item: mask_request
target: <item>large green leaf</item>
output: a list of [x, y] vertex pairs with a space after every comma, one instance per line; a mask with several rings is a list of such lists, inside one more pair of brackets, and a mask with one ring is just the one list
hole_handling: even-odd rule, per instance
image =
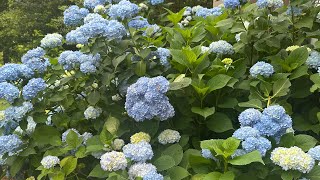
[[183, 151], [182, 147], [178, 144], [174, 144], [168, 147], [164, 150], [162, 151], [162, 155], [166, 155], [170, 156], [174, 159], [175, 163], [175, 165], [178, 165], [181, 161], [183, 157]]
[[50, 144], [54, 146], [58, 146], [62, 144], [59, 131], [55, 128], [51, 126], [37, 126], [33, 134], [32, 133], [32, 138], [34, 139], [36, 144], [41, 145]]
[[220, 133], [227, 131], [231, 129], [233, 129], [232, 121], [231, 120], [228, 116], [223, 113], [215, 113], [213, 116], [206, 121], [206, 126], [211, 130], [215, 132]]
[[320, 166], [316, 166], [306, 175], [306, 179], [307, 178], [311, 180], [320, 180]]
[[68, 175], [72, 172], [74, 171], [77, 166], [77, 158], [76, 158], [72, 156], [68, 156], [61, 160], [60, 165], [62, 168], [65, 174]]
[[215, 107], [210, 107], [212, 108], [207, 107], [202, 109], [199, 107], [192, 107], [191, 110], [192, 112], [200, 115], [204, 117], [205, 119], [209, 116], [213, 115], [215, 111]]
[[157, 159], [155, 160], [153, 164], [156, 166], [158, 171], [163, 171], [169, 169], [175, 165], [175, 161], [171, 156], [167, 155], [162, 155], [164, 156], [161, 156]]
[[273, 94], [272, 98], [277, 97], [279, 97], [287, 95], [287, 93], [288, 93], [290, 89], [289, 88], [291, 85], [291, 83], [289, 79], [287, 78], [285, 79], [280, 79], [275, 82], [273, 86]]
[[251, 99], [247, 102], [243, 102], [239, 103], [238, 104], [239, 107], [243, 107], [254, 108], [260, 109], [264, 108], [262, 106], [262, 102], [260, 100], [256, 99]]
[[207, 85], [209, 86], [209, 90], [212, 91], [219, 89], [220, 89], [226, 86], [227, 84], [231, 79], [231, 77], [227, 75], [223, 74], [219, 74], [215, 76], [208, 81]]
[[168, 173], [171, 179], [172, 180], [181, 180], [189, 176], [189, 172], [185, 169], [179, 166], [175, 166], [177, 167], [174, 167], [168, 170]]
[[108, 176], [108, 173], [102, 170], [100, 164], [98, 164], [98, 166], [97, 164], [91, 172], [90, 172], [88, 176], [90, 177], [105, 178]]
[[116, 118], [112, 116], [109, 116], [105, 123], [105, 125], [104, 125], [107, 131], [108, 130], [111, 134], [115, 135], [117, 132], [120, 125], [120, 121]]
[[80, 144], [81, 146], [82, 140], [82, 138], [78, 136], [79, 135], [72, 130], [71, 129], [67, 135], [66, 140], [66, 141], [68, 145], [69, 146], [73, 148], [74, 149], [76, 149]]
[[262, 161], [261, 155], [259, 151], [255, 150], [255, 151], [249, 153], [241, 156], [236, 157], [230, 160], [229, 161], [230, 164], [235, 165], [245, 165], [249, 164], [253, 162], [259, 162], [263, 164], [264, 164], [263, 159]]
[[297, 146], [301, 148], [302, 150], [307, 151], [311, 148], [315, 146], [316, 145], [318, 141], [313, 137], [308, 135], [301, 134], [299, 135], [294, 136], [295, 144]]

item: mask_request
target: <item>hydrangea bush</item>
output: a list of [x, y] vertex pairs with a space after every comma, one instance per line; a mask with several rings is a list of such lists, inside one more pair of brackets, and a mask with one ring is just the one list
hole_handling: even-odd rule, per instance
[[[319, 10], [310, 0], [292, 0], [290, 6], [285, 6], [282, 0], [258, 0], [255, 4], [242, 0], [225, 0], [223, 6], [214, 8], [197, 6], [185, 8], [178, 12], [162, 9], [164, 0], [152, 0], [139, 5], [129, 1], [84, 0], [83, 4], [76, 4], [65, 8], [64, 23], [71, 31], [64, 35], [55, 33], [46, 35], [38, 46], [27, 52], [21, 59], [21, 64], [5, 64], [0, 69], [0, 159], [3, 177], [18, 179], [47, 179], [60, 180], [64, 179], [153, 180], [205, 180], [225, 179], [229, 180], [284, 179], [308, 179], [315, 180], [320, 178], [320, 147], [318, 143], [320, 128], [320, 105], [319, 101], [320, 73]], [[158, 9], [158, 20], [148, 17], [154, 9]]]

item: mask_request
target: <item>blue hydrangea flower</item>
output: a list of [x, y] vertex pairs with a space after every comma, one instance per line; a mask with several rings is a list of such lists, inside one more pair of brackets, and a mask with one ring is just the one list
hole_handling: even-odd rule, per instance
[[307, 64], [309, 68], [318, 69], [320, 66], [320, 53], [316, 51], [312, 51], [309, 56], [307, 60], [306, 59], [306, 64]]
[[140, 177], [142, 178], [146, 175], [153, 172], [157, 172], [155, 171], [157, 170], [155, 166], [149, 163], [138, 163], [134, 164], [130, 167], [128, 172], [129, 176], [129, 179], [132, 180], [137, 179], [135, 178]]
[[164, 3], [164, 0], [148, 0], [151, 5], [156, 5]]
[[84, 7], [85, 7], [89, 9], [93, 9], [97, 6], [99, 5], [103, 5], [108, 1], [106, 0], [84, 0], [84, 5], [83, 3]]
[[263, 137], [247, 137], [242, 143], [242, 147], [247, 153], [251, 152], [255, 150], [258, 150], [262, 156], [265, 156], [266, 152], [271, 149], [271, 142], [267, 139]]
[[84, 111], [84, 115], [86, 119], [96, 119], [101, 115], [102, 111], [102, 109], [98, 107], [99, 108], [92, 107], [94, 106], [90, 106]]
[[238, 0], [224, 0], [224, 4], [225, 8], [235, 9], [236, 8], [239, 6], [240, 6], [240, 1]]
[[27, 79], [31, 78], [34, 74], [33, 70], [28, 67], [27, 65], [23, 64], [15, 64], [9, 63], [0, 67], [0, 82], [11, 81], [15, 81], [19, 79]]
[[231, 155], [232, 160], [233, 158], [247, 154], [248, 153], [244, 150], [242, 149], [238, 149], [233, 153], [235, 154]]
[[244, 140], [250, 137], [254, 137], [255, 138], [260, 137], [260, 134], [258, 130], [254, 128], [247, 126], [243, 126], [245, 127], [242, 127], [238, 129], [234, 132], [232, 137], [234, 137], [240, 140]]
[[209, 47], [211, 52], [213, 53], [222, 54], [232, 54], [234, 53], [233, 46], [229, 43], [223, 40], [218, 40], [220, 41], [212, 42]]
[[35, 70], [41, 73], [43, 73], [47, 68], [50, 64], [48, 58], [44, 58], [45, 52], [41, 47], [37, 47], [37, 48], [30, 50], [25, 54], [23, 55], [21, 59], [22, 63], [26, 65], [33, 70]]
[[259, 110], [252, 108], [248, 108], [250, 109], [247, 109], [240, 114], [238, 118], [239, 121], [241, 126], [253, 126], [253, 124], [257, 123], [260, 119], [262, 114], [261, 113]]
[[58, 157], [57, 156], [53, 156], [49, 155], [50, 156], [46, 156], [41, 160], [41, 164], [45, 169], [49, 169], [52, 168], [56, 165], [60, 163], [60, 161]]
[[112, 19], [119, 19], [123, 20], [126, 18], [130, 18], [134, 16], [139, 12], [139, 8], [138, 5], [134, 4], [127, 0], [123, 0], [116, 4], [112, 5], [109, 9], [108, 14]]
[[150, 144], [144, 141], [141, 141], [141, 142], [133, 144], [128, 144], [123, 147], [123, 152], [127, 158], [131, 159], [133, 161], [140, 162], [144, 162], [151, 159], [152, 158], [154, 154], [153, 153], [152, 148]]
[[260, 61], [259, 61], [250, 68], [250, 75], [255, 78], [259, 75], [263, 76], [264, 77], [269, 77], [274, 73], [274, 69], [272, 65], [271, 64]]
[[139, 29], [147, 27], [150, 25], [147, 20], [148, 19], [146, 19], [141, 16], [138, 16], [132, 19], [128, 22], [128, 26], [132, 28]]
[[168, 98], [165, 94], [169, 89], [169, 83], [163, 76], [157, 76], [159, 77], [151, 78], [143, 77], [139, 78], [137, 82], [131, 85], [127, 90], [125, 108], [129, 116], [131, 117], [136, 121], [143, 121], [147, 119], [151, 119], [157, 116], [162, 121], [167, 119], [173, 117], [175, 113], [174, 109], [170, 103]]
[[202, 149], [201, 152], [201, 156], [207, 159], [211, 159], [215, 161], [217, 160], [213, 155], [209, 149]]
[[320, 159], [320, 146], [319, 145], [314, 147], [310, 149], [309, 148], [308, 154], [314, 159], [319, 161]]
[[109, 20], [104, 19], [100, 14], [94, 13], [89, 13], [84, 19], [84, 24], [92, 23], [93, 22], [97, 22], [100, 23], [98, 22], [106, 23], [107, 25], [108, 21]]
[[52, 33], [54, 34], [47, 34], [41, 41], [41, 47], [46, 48], [53, 48], [59, 46], [63, 45], [62, 44], [63, 37], [61, 36], [63, 35], [61, 35], [57, 33]]
[[65, 10], [63, 14], [64, 14], [64, 24], [68, 25], [69, 26], [76, 26], [82, 24], [83, 19], [89, 14], [89, 10], [84, 8], [79, 8], [78, 6], [74, 5], [71, 6]]
[[3, 154], [8, 153], [9, 156], [11, 156], [17, 153], [23, 142], [21, 140], [17, 135], [8, 135], [4, 136], [0, 136], [0, 155], [5, 155]]
[[5, 82], [1, 82], [0, 85], [0, 99], [4, 99], [11, 103], [15, 102], [13, 101], [18, 98], [20, 93], [19, 89], [15, 86], [9, 83]]
[[120, 152], [113, 151], [105, 153], [101, 156], [100, 161], [101, 168], [105, 171], [113, 171], [124, 170], [127, 166], [127, 160], [124, 154], [125, 153]]
[[93, 137], [92, 133], [86, 132], [81, 135], [81, 136], [83, 139], [83, 144], [86, 145], [87, 140]]
[[143, 177], [143, 180], [163, 180], [164, 178], [162, 175], [154, 171], [150, 172]]
[[292, 13], [294, 16], [298, 16], [302, 14], [302, 9], [297, 7], [291, 6], [289, 7], [288, 8], [286, 12], [287, 15], [292, 16]]
[[45, 82], [42, 78], [34, 78], [30, 80], [29, 81], [23, 88], [22, 93], [23, 97], [25, 100], [29, 100], [37, 96], [38, 93], [44, 90], [47, 86]]
[[283, 6], [284, 5], [283, 0], [258, 0], [256, 3], [259, 8], [268, 8], [266, 7], [275, 8], [279, 8]]
[[286, 113], [285, 109], [282, 106], [278, 105], [273, 105], [268, 107], [263, 110], [263, 114], [268, 116], [273, 119], [273, 120], [278, 122], [282, 120], [283, 117]]
[[67, 138], [68, 135], [70, 131], [76, 132], [75, 133], [79, 136], [77, 137], [81, 137], [80, 133], [76, 130], [76, 129], [72, 128], [67, 130], [62, 134], [62, 142], [66, 142]]
[[126, 30], [122, 23], [119, 22], [115, 20], [110, 20], [106, 30], [105, 28], [105, 31], [104, 36], [108, 39], [110, 40], [117, 39], [117, 40], [121, 39], [125, 36], [127, 35]]
[[165, 66], [166, 67], [170, 66], [170, 63], [168, 62], [168, 58], [171, 56], [170, 51], [169, 49], [163, 48], [161, 48], [161, 47], [157, 49], [156, 54], [157, 56], [160, 60], [161, 65]]
[[146, 30], [144, 31], [143, 36], [147, 36], [150, 37], [155, 35], [156, 33], [161, 32], [161, 28], [156, 24], [151, 25], [147, 26]]
[[220, 16], [222, 13], [222, 9], [218, 7], [211, 8], [211, 9], [200, 7], [198, 8], [197, 9], [195, 13], [196, 16], [199, 16], [205, 18], [208, 16]]

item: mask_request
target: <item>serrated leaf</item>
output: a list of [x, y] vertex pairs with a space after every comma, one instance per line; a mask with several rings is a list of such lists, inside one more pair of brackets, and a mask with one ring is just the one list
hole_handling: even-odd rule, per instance
[[259, 162], [263, 164], [264, 164], [263, 159], [262, 161], [261, 155], [259, 151], [255, 150], [255, 151], [249, 153], [241, 156], [236, 157], [230, 160], [229, 161], [230, 164], [235, 165], [245, 165], [249, 164], [253, 162]]
[[303, 151], [307, 151], [311, 148], [313, 147], [317, 144], [317, 140], [313, 137], [308, 135], [301, 134], [299, 135], [294, 136], [295, 143], [295, 147], [296, 146], [300, 147]]
[[230, 80], [231, 78], [230, 76], [222, 74], [219, 74], [215, 76], [208, 81], [207, 85], [209, 86], [209, 90], [212, 91], [223, 88], [224, 87], [225, 87]]
[[290, 89], [289, 88], [291, 85], [291, 83], [289, 79], [287, 78], [285, 79], [280, 79], [275, 82], [273, 86], [273, 94], [272, 98], [277, 97], [279, 97], [287, 95], [287, 93], [288, 93]]
[[162, 151], [162, 155], [167, 155], [171, 156], [174, 160], [175, 161], [175, 165], [178, 165], [181, 161], [183, 157], [183, 151], [182, 147], [178, 144], [174, 144], [168, 147], [164, 150]]
[[172, 157], [167, 155], [162, 155], [164, 156], [161, 156], [157, 159], [155, 160], [153, 164], [156, 166], [158, 171], [163, 171], [169, 169], [175, 165], [175, 161]]

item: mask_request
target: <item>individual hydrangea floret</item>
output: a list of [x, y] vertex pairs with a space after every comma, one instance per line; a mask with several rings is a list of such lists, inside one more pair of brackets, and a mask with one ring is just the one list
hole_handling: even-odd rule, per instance
[[162, 175], [154, 171], [150, 172], [143, 177], [143, 180], [163, 180], [164, 178]]
[[45, 169], [49, 169], [52, 168], [56, 165], [60, 163], [60, 161], [58, 157], [57, 156], [53, 156], [49, 155], [50, 156], [46, 156], [41, 160], [41, 164]]
[[298, 147], [294, 146], [289, 148], [280, 147], [276, 148], [272, 151], [270, 159], [272, 160], [274, 164], [278, 165], [283, 168], [282, 169], [286, 171], [291, 170], [295, 170], [299, 171], [303, 173], [307, 173], [311, 171], [315, 164], [315, 160], [308, 154], [306, 153], [301, 149]]
[[248, 126], [244, 126], [238, 129], [234, 132], [232, 137], [234, 137], [240, 140], [244, 140], [250, 137], [256, 138], [260, 136], [260, 134], [258, 130], [254, 128]]
[[111, 171], [124, 170], [127, 166], [127, 160], [124, 154], [125, 153], [120, 152], [112, 151], [110, 152], [108, 152], [101, 156], [100, 161], [101, 168], [105, 171]]
[[84, 7], [85, 7], [89, 9], [93, 9], [97, 6], [99, 5], [103, 5], [108, 1], [106, 0], [84, 0], [84, 5], [83, 3]]
[[61, 35], [57, 33], [52, 33], [54, 34], [47, 34], [41, 41], [41, 47], [46, 48], [53, 48], [59, 46], [63, 45], [62, 44], [63, 37], [61, 36], [63, 35]]
[[128, 22], [128, 26], [132, 28], [139, 29], [147, 27], [150, 25], [147, 20], [148, 19], [146, 19], [141, 16], [138, 16], [132, 19]]
[[130, 18], [137, 14], [139, 12], [139, 8], [138, 5], [134, 4], [127, 0], [123, 0], [116, 4], [112, 5], [109, 9], [108, 11], [108, 15], [113, 19], [119, 19], [123, 20], [126, 18]]
[[120, 139], [115, 139], [112, 144], [112, 148], [115, 150], [121, 150], [122, 148], [125, 144], [124, 140]]
[[250, 68], [250, 75], [255, 78], [259, 75], [263, 76], [264, 77], [269, 77], [274, 73], [274, 69], [272, 65], [271, 64], [260, 61], [259, 61]]
[[240, 6], [240, 1], [238, 0], [224, 0], [224, 4], [225, 8], [235, 9], [236, 8], [239, 6]]
[[151, 78], [143, 77], [139, 78], [137, 82], [131, 85], [127, 90], [125, 108], [127, 111], [128, 115], [138, 122], [151, 119], [155, 117], [159, 117], [161, 121], [165, 120], [174, 116], [175, 112], [172, 106], [169, 101], [168, 97], [164, 94], [169, 90], [169, 82], [163, 76], [157, 76], [159, 77]]
[[308, 154], [314, 159], [318, 161], [320, 160], [320, 146], [319, 145], [314, 147], [310, 149], [309, 148]]
[[222, 9], [219, 7], [215, 7], [210, 9], [201, 7], [200, 7], [196, 9], [195, 15], [198, 16], [205, 18], [209, 16], [220, 16], [222, 13]]
[[159, 143], [164, 144], [175, 143], [179, 142], [181, 137], [179, 132], [174, 130], [168, 129], [165, 130], [159, 134], [158, 139]]
[[84, 115], [86, 119], [96, 119], [101, 115], [102, 111], [102, 109], [98, 107], [96, 108], [92, 106], [90, 106], [84, 111]]
[[247, 153], [251, 152], [255, 150], [258, 150], [260, 152], [261, 156], [265, 156], [267, 151], [271, 149], [271, 142], [267, 139], [263, 137], [257, 137], [259, 138], [253, 137], [247, 137], [242, 143], [242, 147]]
[[234, 53], [233, 46], [229, 43], [228, 42], [223, 40], [218, 40], [220, 41], [212, 42], [209, 47], [210, 48], [210, 52], [220, 54], [224, 54], [222, 55], [228, 54], [232, 54]]
[[73, 128], [71, 129], [69, 129], [65, 131], [62, 135], [62, 142], [66, 142], [67, 138], [68, 135], [70, 131], [72, 131], [77, 134], [78, 137], [81, 137], [80, 133], [75, 129]]
[[64, 14], [64, 24], [66, 24], [68, 26], [76, 26], [82, 24], [83, 22], [84, 17], [86, 17], [88, 13], [89, 15], [89, 10], [84, 8], [81, 8], [77, 7], [79, 6], [73, 5], [71, 6], [65, 10], [63, 14]]
[[153, 153], [152, 148], [150, 144], [144, 141], [134, 144], [128, 144], [123, 147], [123, 152], [127, 158], [131, 159], [132, 161], [139, 162], [144, 162], [151, 159], [152, 158], [154, 154]]
[[20, 92], [18, 88], [10, 83], [5, 82], [1, 82], [0, 85], [0, 99], [4, 99], [11, 103], [13, 103], [15, 99], [17, 99], [19, 96]]
[[309, 56], [307, 60], [306, 59], [306, 63], [309, 68], [318, 69], [320, 66], [320, 53], [316, 51], [312, 51]]
[[247, 109], [240, 114], [238, 118], [239, 121], [241, 126], [252, 126], [260, 120], [262, 114], [261, 113], [259, 110], [252, 108], [248, 108], [250, 109]]
[[157, 56], [160, 60], [161, 65], [166, 66], [166, 67], [170, 66], [170, 63], [168, 62], [168, 58], [171, 56], [170, 51], [169, 49], [163, 48], [159, 47], [161, 48], [158, 48], [156, 52]]
[[295, 16], [300, 16], [302, 13], [302, 9], [297, 7], [291, 6], [289, 7], [288, 8], [286, 12], [287, 15], [292, 16], [292, 14]]
[[17, 153], [23, 142], [21, 140], [17, 135], [7, 135], [3, 136], [0, 136], [0, 155], [5, 155], [3, 154], [8, 153], [9, 156], [11, 156]]
[[158, 5], [164, 3], [164, 0], [148, 0], [148, 2], [152, 5]]
[[37, 48], [30, 50], [25, 54], [23, 55], [21, 59], [22, 63], [26, 65], [33, 70], [37, 71], [41, 73], [43, 73], [47, 68], [50, 64], [49, 59], [44, 57], [45, 53], [44, 49], [40, 48], [42, 47], [37, 47]]
[[207, 159], [211, 159], [216, 161], [218, 159], [216, 158], [215, 158], [209, 149], [202, 149], [201, 152], [201, 156]]
[[22, 93], [24, 99], [26, 100], [30, 100], [38, 95], [38, 93], [44, 90], [48, 86], [42, 78], [34, 78], [30, 80], [29, 81], [23, 88]]
[[130, 137], [130, 141], [133, 145], [134, 144], [144, 141], [149, 143], [151, 139], [150, 135], [146, 133], [142, 132], [138, 132], [140, 133], [136, 133]]
[[130, 180], [134, 180], [135, 178], [139, 177], [143, 178], [146, 175], [153, 172], [156, 172], [156, 167], [153, 165], [149, 163], [137, 163], [135, 164], [134, 164], [130, 167], [128, 172], [129, 176], [129, 178]]
[[273, 8], [279, 8], [283, 6], [284, 5], [283, 0], [258, 0], [257, 2], [257, 6], [260, 8], [268, 8], [266, 7]]
[[34, 74], [33, 70], [26, 65], [24, 64], [18, 64], [8, 63], [0, 67], [0, 82], [11, 81], [15, 81], [21, 79], [28, 79], [34, 76]]

